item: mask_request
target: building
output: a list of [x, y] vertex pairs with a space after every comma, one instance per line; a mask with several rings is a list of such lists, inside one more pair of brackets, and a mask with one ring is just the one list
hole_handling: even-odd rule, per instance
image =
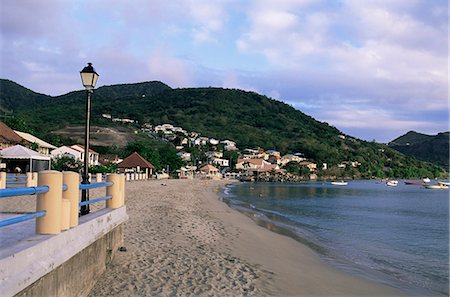
[[202, 177], [204, 177], [212, 179], [219, 179], [222, 177], [219, 171], [220, 170], [213, 166], [208, 164], [200, 168], [199, 171]]
[[150, 176], [152, 175], [155, 168], [153, 165], [136, 152], [134, 152], [134, 153], [127, 157], [121, 162], [118, 165], [119, 171], [122, 173], [130, 172], [137, 173], [144, 173]]
[[37, 146], [36, 149], [38, 152], [44, 155], [49, 156], [51, 151], [57, 148], [57, 147], [38, 138], [33, 135], [29, 134], [29, 133], [17, 131], [13, 131], [16, 133], [22, 138], [29, 142], [32, 146], [35, 145]]
[[229, 160], [227, 159], [218, 158], [214, 158], [212, 161], [212, 163], [220, 167], [229, 167]]
[[[89, 149], [89, 165], [98, 165], [99, 163], [99, 153], [98, 153], [91, 149]], [[76, 150], [80, 152], [81, 154], [81, 161], [85, 162], [84, 161], [84, 157], [85, 147], [81, 145], [75, 144], [76, 145], [72, 145], [71, 148]]]
[[67, 146], [62, 146], [53, 150], [52, 150], [50, 154], [52, 158], [55, 158], [63, 156], [68, 156], [76, 160], [83, 161], [82, 157], [82, 153], [80, 151]]
[[0, 122], [0, 149], [2, 149], [16, 145], [16, 144], [29, 145], [29, 143], [20, 136], [12, 129], [8, 126], [2, 122]]

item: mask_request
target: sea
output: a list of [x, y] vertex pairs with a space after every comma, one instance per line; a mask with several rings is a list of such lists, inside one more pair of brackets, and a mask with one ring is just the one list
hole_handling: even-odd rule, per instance
[[399, 289], [411, 296], [449, 296], [449, 190], [427, 189], [421, 186], [407, 185], [400, 181], [397, 187], [391, 187], [380, 181], [368, 180], [366, 181], [349, 181], [347, 186], [336, 186], [328, 182], [276, 183], [237, 183], [229, 185], [224, 189], [222, 197], [229, 206], [246, 214], [262, 226], [295, 239], [315, 250], [325, 261], [339, 269], [358, 276]]

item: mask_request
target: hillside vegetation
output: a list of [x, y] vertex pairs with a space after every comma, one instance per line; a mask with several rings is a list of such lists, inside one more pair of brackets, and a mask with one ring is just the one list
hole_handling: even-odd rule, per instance
[[[137, 129], [144, 123], [155, 125], [167, 123], [182, 127], [187, 130], [198, 132], [205, 136], [236, 141], [239, 148], [254, 147], [279, 150], [283, 153], [303, 153], [310, 159], [320, 164], [327, 163], [330, 167], [345, 161], [356, 161], [361, 163], [360, 169], [349, 172], [349, 176], [368, 177], [406, 177], [435, 176], [440, 174], [441, 170], [435, 166], [401, 154], [385, 145], [363, 141], [341, 133], [337, 128], [318, 121], [286, 104], [255, 93], [232, 89], [208, 88], [173, 89], [160, 82], [147, 82], [145, 83], [109, 86], [102, 87], [95, 91], [92, 100], [92, 114], [91, 121], [93, 125], [106, 127], [120, 125], [101, 116], [106, 113], [118, 118], [126, 118], [138, 120]], [[86, 95], [84, 91], [75, 91], [55, 98], [30, 92], [25, 98], [18, 96], [18, 101], [25, 100], [27, 104], [9, 100], [8, 106], [14, 113], [14, 117], [5, 120], [22, 125], [45, 139], [49, 139], [55, 135], [49, 132], [69, 126], [83, 125], [85, 120], [85, 105]], [[25, 92], [25, 88], [13, 85], [14, 89], [8, 91], [8, 98], [14, 98], [13, 92], [19, 94]], [[124, 142], [116, 146], [126, 146]], [[3, 100], [3, 91], [0, 99]]]
[[388, 144], [390, 147], [406, 155], [412, 156], [420, 160], [431, 162], [448, 169], [449, 167], [449, 154], [450, 140], [449, 142], [450, 133], [448, 132], [440, 133], [433, 136], [419, 133], [414, 131], [411, 131], [406, 134], [397, 138]]

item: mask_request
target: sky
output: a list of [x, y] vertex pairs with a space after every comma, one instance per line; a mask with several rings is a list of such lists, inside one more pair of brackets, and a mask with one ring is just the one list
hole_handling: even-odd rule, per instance
[[90, 61], [100, 76], [97, 86], [160, 80], [173, 88], [198, 87], [223, 87], [253, 91], [284, 102], [322, 122], [326, 122], [347, 134], [369, 141], [387, 142], [411, 130], [427, 134], [449, 131], [449, 102], [448, 97], [449, 73], [448, 46], [449, 8], [447, 0], [187, 0], [170, 1], [149, 0], [2, 0], [0, 4], [0, 78], [12, 80], [36, 92], [55, 96], [82, 89], [79, 72]]

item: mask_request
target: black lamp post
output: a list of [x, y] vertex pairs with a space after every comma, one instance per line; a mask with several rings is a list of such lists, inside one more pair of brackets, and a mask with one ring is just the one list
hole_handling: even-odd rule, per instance
[[[85, 88], [87, 92], [86, 109], [85, 139], [84, 164], [84, 168], [82, 178], [82, 184], [89, 184], [89, 175], [88, 171], [89, 165], [89, 144], [90, 122], [90, 102], [92, 94], [99, 76], [95, 71], [91, 63], [87, 63], [89, 64], [80, 72], [82, 83]], [[90, 213], [89, 204], [87, 205], [81, 206], [80, 215], [84, 215]], [[82, 194], [81, 201], [83, 202], [89, 200], [89, 190], [82, 190]]]

